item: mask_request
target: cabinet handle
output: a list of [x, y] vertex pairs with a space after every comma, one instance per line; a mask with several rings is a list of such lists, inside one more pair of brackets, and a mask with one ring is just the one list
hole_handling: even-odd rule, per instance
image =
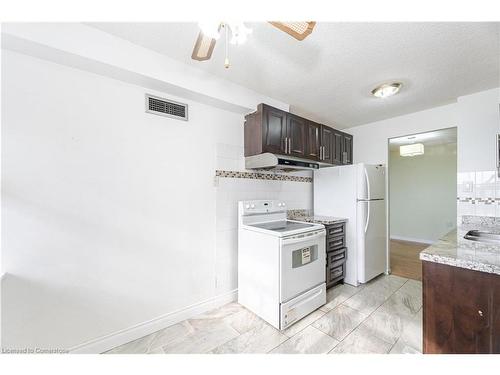
[[343, 153], [343, 158], [342, 162], [345, 163], [346, 163], [347, 156], [347, 152], [345, 150]]
[[322, 157], [322, 146], [320, 146], [319, 151], [319, 159], [322, 160], [323, 160]]
[[483, 316], [483, 312], [480, 310], [478, 310], [479, 317], [480, 315], [482, 317]]

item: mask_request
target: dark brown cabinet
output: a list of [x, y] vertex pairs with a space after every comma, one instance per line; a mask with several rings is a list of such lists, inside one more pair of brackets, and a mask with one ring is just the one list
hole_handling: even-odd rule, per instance
[[342, 154], [341, 163], [344, 164], [352, 164], [353, 160], [352, 156], [353, 156], [353, 136], [346, 133], [342, 133]]
[[250, 156], [268, 152], [276, 154], [287, 155], [336, 165], [352, 163], [352, 136], [329, 127], [264, 104], [259, 104], [256, 112], [245, 116], [244, 134], [245, 138], [245, 156]]
[[263, 152], [281, 153], [285, 153], [285, 149], [287, 146], [284, 141], [287, 136], [287, 113], [268, 106], [263, 106], [262, 112], [263, 114], [262, 128], [263, 136], [262, 140], [263, 142]]
[[338, 283], [343, 282], [345, 275], [345, 265], [347, 258], [347, 250], [345, 240], [345, 222], [325, 225], [326, 233], [326, 287], [328, 288]]
[[343, 133], [339, 132], [340, 131], [335, 131], [333, 135], [333, 139], [332, 154], [333, 159], [332, 163], [337, 165], [342, 164], [343, 146], [344, 142]]
[[307, 142], [306, 135], [307, 137], [306, 130], [307, 132], [306, 124], [307, 120], [298, 116], [288, 113], [287, 116], [287, 130], [288, 154], [293, 156], [305, 158], [306, 154], [306, 146]]
[[478, 353], [500, 353], [500, 276], [431, 262], [423, 261], [423, 349], [425, 353], [471, 354]]
[[321, 138], [321, 133], [322, 125], [315, 123], [311, 121], [307, 121], [306, 145], [306, 158], [314, 160], [320, 160], [320, 150], [321, 142], [320, 144]]
[[321, 124], [321, 137], [320, 142], [321, 146], [320, 153], [320, 160], [327, 163], [334, 164], [333, 151], [334, 129]]

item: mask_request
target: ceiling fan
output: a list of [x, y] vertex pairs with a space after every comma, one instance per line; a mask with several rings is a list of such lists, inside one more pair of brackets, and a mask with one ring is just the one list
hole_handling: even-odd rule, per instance
[[[225, 68], [229, 68], [228, 47], [229, 31], [232, 35], [230, 43], [238, 45], [243, 44], [252, 30], [248, 28], [241, 22], [200, 22], [199, 26], [201, 30], [197, 38], [192, 54], [192, 59], [199, 61], [205, 61], [210, 59], [217, 40], [224, 31], [225, 36], [226, 48]], [[312, 21], [298, 22], [282, 22], [270, 21], [269, 23], [280, 30], [301, 41], [311, 34], [315, 26], [316, 22]]]

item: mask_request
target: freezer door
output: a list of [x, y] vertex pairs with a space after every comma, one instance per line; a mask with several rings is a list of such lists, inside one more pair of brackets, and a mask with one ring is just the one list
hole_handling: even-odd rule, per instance
[[357, 174], [357, 200], [362, 200], [385, 199], [385, 167], [381, 165], [375, 165], [359, 164]]
[[357, 205], [357, 225], [358, 229], [357, 238], [358, 250], [357, 254], [358, 262], [358, 282], [365, 283], [386, 271], [386, 248], [387, 243], [386, 232], [385, 200], [376, 200], [374, 201], [359, 201]]

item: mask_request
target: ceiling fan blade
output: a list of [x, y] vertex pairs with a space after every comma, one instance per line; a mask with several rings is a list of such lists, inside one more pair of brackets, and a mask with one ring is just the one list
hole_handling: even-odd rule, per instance
[[196, 41], [192, 54], [192, 59], [199, 61], [204, 61], [210, 59], [214, 48], [215, 47], [216, 39], [205, 36], [202, 32], [200, 32]]
[[301, 41], [311, 34], [315, 26], [316, 22], [312, 21], [298, 22], [283, 22], [269, 21], [270, 25], [271, 24], [282, 31], [283, 31], [300, 41]]

